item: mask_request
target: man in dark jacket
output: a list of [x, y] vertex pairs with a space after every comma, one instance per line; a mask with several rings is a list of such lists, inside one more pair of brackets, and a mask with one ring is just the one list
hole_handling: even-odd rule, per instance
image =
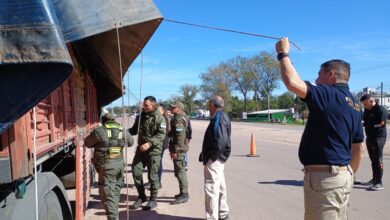
[[369, 190], [378, 191], [383, 189], [382, 181], [383, 171], [383, 151], [386, 140], [387, 133], [386, 130], [387, 112], [385, 108], [375, 103], [375, 98], [368, 94], [366, 94], [361, 97], [360, 101], [363, 103], [365, 108], [363, 118], [366, 135], [366, 143], [367, 149], [371, 163], [373, 175], [373, 178], [364, 185], [369, 186]]
[[199, 158], [200, 161], [203, 161], [204, 167], [204, 172], [205, 184], [204, 188], [205, 192], [205, 197], [206, 219], [211, 219], [215, 220], [222, 219], [228, 219], [229, 208], [227, 202], [227, 193], [224, 172], [224, 164], [230, 156], [231, 148], [231, 141], [230, 137], [231, 133], [231, 126], [229, 118], [222, 110], [224, 106], [224, 99], [220, 96], [215, 96], [208, 102], [211, 118], [210, 123], [205, 133], [202, 149], [202, 152]]
[[135, 121], [133, 127], [128, 130], [132, 135], [136, 135], [139, 129], [138, 144], [132, 164], [134, 183], [138, 193], [138, 198], [131, 207], [133, 209], [139, 208], [147, 199], [145, 194], [145, 190], [143, 182], [143, 171], [146, 165], [148, 171], [148, 175], [150, 186], [150, 198], [147, 204], [144, 208], [144, 210], [149, 210], [155, 208], [157, 205], [156, 199], [158, 194], [159, 185], [158, 172], [160, 164], [163, 143], [166, 133], [166, 121], [157, 108], [156, 103], [156, 99], [152, 96], [148, 96], [144, 98], [143, 111], [141, 114], [140, 119]]
[[108, 113], [102, 117], [102, 123], [103, 125], [97, 128], [86, 137], [85, 142], [85, 146], [89, 148], [94, 148], [94, 154], [93, 163], [99, 175], [99, 194], [104, 206], [108, 220], [119, 220], [118, 204], [120, 199], [120, 192], [123, 185], [123, 177], [125, 162], [124, 164], [123, 149], [126, 145], [125, 140], [127, 140], [127, 146], [129, 147], [133, 145], [134, 141], [132, 137], [128, 132], [125, 134], [121, 125], [115, 121], [113, 115]]

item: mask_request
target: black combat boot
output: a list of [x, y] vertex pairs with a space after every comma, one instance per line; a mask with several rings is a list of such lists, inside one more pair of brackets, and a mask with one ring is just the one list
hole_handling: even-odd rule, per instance
[[146, 206], [143, 207], [143, 210], [147, 211], [153, 209], [157, 207], [157, 205], [156, 198], [152, 197], [151, 197], [146, 205]]
[[179, 204], [181, 203], [185, 203], [187, 202], [189, 198], [188, 193], [182, 193], [180, 194], [176, 197], [175, 195], [175, 200], [171, 202], [171, 205]]
[[137, 208], [141, 207], [142, 203], [147, 201], [147, 198], [145, 197], [138, 197], [136, 201], [135, 201], [133, 205], [130, 206], [131, 209], [139, 209]]

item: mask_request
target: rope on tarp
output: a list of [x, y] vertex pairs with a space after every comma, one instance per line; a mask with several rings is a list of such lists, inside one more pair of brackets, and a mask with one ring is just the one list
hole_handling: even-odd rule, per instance
[[[113, 4], [112, 0], [110, 0], [110, 1], [112, 16], [116, 32], [117, 42], [118, 56], [119, 62], [119, 66], [121, 85], [121, 97], [122, 117], [122, 126], [124, 131], [125, 147], [124, 145], [125, 163], [125, 181], [127, 185], [127, 171], [128, 157], [127, 153], [128, 143], [127, 138], [126, 117], [126, 113], [124, 107], [124, 92], [123, 73], [122, 64], [121, 47], [120, 40], [119, 27], [123, 24], [119, 21], [114, 20], [115, 16]], [[129, 220], [129, 210], [127, 207], [129, 207], [129, 192], [128, 187], [126, 187], [126, 219]]]
[[33, 122], [34, 126], [33, 137], [33, 143], [34, 161], [34, 174], [35, 192], [35, 219], [38, 220], [39, 220], [39, 207], [38, 200], [39, 202], [38, 195], [38, 180], [37, 175], [38, 177], [37, 162], [37, 151], [36, 146], [37, 128], [36, 109], [36, 107], [33, 107]]
[[[140, 67], [140, 82], [139, 99], [139, 106], [138, 104], [139, 109], [138, 124], [137, 128], [138, 128], [137, 132], [138, 136], [139, 139], [139, 133], [140, 125], [142, 110], [142, 106], [141, 102], [142, 98], [142, 92], [143, 76], [143, 54], [141, 50], [140, 56], [141, 54]], [[135, 149], [136, 151], [136, 148]]]
[[[128, 165], [127, 167], [128, 162], [127, 147], [128, 149], [127, 132], [127, 125], [126, 127], [127, 117], [126, 112], [124, 106], [124, 92], [123, 75], [121, 52], [120, 40], [119, 31], [118, 25], [116, 23], [116, 33], [117, 37], [118, 53], [120, 70], [121, 88], [122, 97], [121, 95], [122, 118], [122, 124], [124, 132], [125, 146], [124, 145], [125, 151], [124, 149], [125, 157], [125, 181], [127, 185], [127, 173]], [[126, 189], [126, 207], [129, 207], [129, 191], [127, 186]], [[126, 219], [128, 220], [129, 218], [129, 210], [130, 209], [126, 208]]]
[[[215, 27], [197, 24], [180, 21], [168, 19], [164, 19], [163, 21], [185, 25], [198, 27], [208, 29], [216, 30], [221, 31], [234, 33], [244, 35], [249, 35], [251, 36], [265, 38], [278, 40], [282, 38], [268, 35], [258, 34], [246, 32], [235, 30], [225, 28]], [[301, 51], [301, 48], [295, 43], [291, 41], [288, 41], [293, 45], [300, 51]]]

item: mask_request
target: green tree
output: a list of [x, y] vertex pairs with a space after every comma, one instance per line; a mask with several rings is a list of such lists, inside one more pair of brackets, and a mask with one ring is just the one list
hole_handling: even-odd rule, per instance
[[290, 92], [286, 92], [284, 93], [278, 97], [278, 104], [279, 108], [284, 109], [290, 108], [294, 107], [294, 94]]
[[258, 102], [257, 102], [254, 100], [250, 99], [249, 101], [248, 99], [247, 108], [248, 112], [257, 111], [258, 111]]
[[254, 75], [253, 71], [251, 71], [248, 58], [240, 57], [242, 56], [238, 56], [234, 58], [227, 61], [224, 65], [228, 74], [230, 75], [233, 81], [233, 89], [240, 92], [243, 96], [244, 100], [243, 101], [243, 111], [247, 112], [248, 92], [252, 90], [253, 86]]
[[301, 118], [302, 118], [304, 124], [305, 117], [308, 115], [308, 108], [306, 104], [306, 103], [303, 102], [300, 97], [296, 96], [296, 98], [294, 100], [294, 109], [296, 113], [297, 111], [300, 117]]
[[[253, 89], [255, 93], [258, 93], [267, 98], [267, 108], [270, 109], [271, 105], [270, 100], [272, 93], [278, 87], [280, 78], [280, 69], [278, 61], [274, 58], [276, 57], [274, 53], [269, 53], [264, 51], [257, 55], [252, 57], [249, 62], [249, 67], [255, 76], [255, 80], [253, 82]], [[269, 120], [270, 122], [270, 117]]]
[[187, 107], [189, 113], [193, 112], [194, 110], [194, 99], [198, 93], [199, 91], [199, 90], [198, 86], [194, 85], [186, 84], [180, 87], [180, 91], [183, 97], [183, 101], [184, 103]]
[[204, 98], [207, 100], [211, 98], [214, 95], [219, 95], [223, 98], [225, 102], [225, 106], [224, 110], [227, 112], [230, 112], [232, 108], [230, 101], [233, 86], [233, 82], [229, 74], [227, 74], [226, 69], [224, 65], [220, 64], [221, 65], [210, 67], [209, 66], [208, 71], [200, 74], [200, 78], [202, 82], [200, 88]]
[[244, 105], [243, 101], [241, 100], [236, 96], [235, 96], [231, 98], [232, 109], [233, 117], [237, 118], [240, 117], [240, 113], [243, 111]]
[[163, 104], [167, 106], [167, 107], [171, 104], [175, 102], [182, 102], [183, 104], [184, 100], [183, 96], [179, 95], [174, 94], [176, 95], [171, 95], [171, 96], [168, 100], [163, 102]]

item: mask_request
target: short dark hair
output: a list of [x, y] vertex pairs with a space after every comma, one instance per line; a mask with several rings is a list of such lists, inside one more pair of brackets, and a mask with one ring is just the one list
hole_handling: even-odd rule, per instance
[[146, 96], [144, 99], [144, 101], [148, 101], [147, 100], [151, 102], [156, 103], [156, 98], [153, 96]]
[[162, 108], [160, 109], [164, 109], [162, 110], [166, 111], [166, 106], [164, 104], [160, 103], [158, 106]]
[[218, 95], [215, 96], [210, 99], [210, 103], [214, 106], [219, 109], [222, 109], [224, 106], [224, 101], [222, 97]]
[[369, 94], [365, 94], [360, 98], [360, 102], [363, 102], [373, 97], [373, 96]]
[[336, 81], [349, 81], [350, 75], [350, 64], [342, 60], [338, 59], [333, 59], [335, 60], [330, 60], [322, 64], [321, 67], [326, 73], [330, 71], [330, 70], [334, 70], [336, 79]]

